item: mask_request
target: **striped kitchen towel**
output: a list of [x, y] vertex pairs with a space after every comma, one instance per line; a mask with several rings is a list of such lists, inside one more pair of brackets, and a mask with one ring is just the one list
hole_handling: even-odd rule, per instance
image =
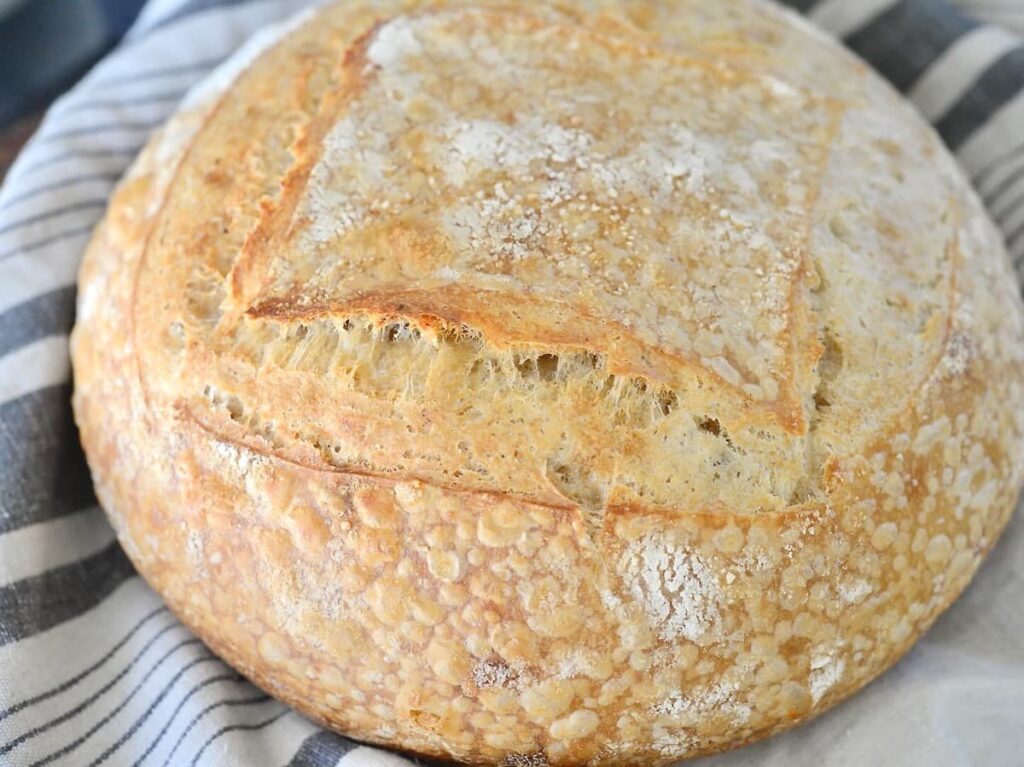
[[[67, 339], [73, 319], [76, 272], [81, 253], [114, 185], [151, 131], [171, 113], [185, 92], [261, 26], [282, 19], [311, 4], [306, 0], [151, 0], [123, 43], [56, 104], [0, 189], [0, 765], [407, 765], [410, 761], [324, 732], [252, 686], [217, 659], [175, 619], [133, 571], [98, 508], [71, 420]], [[1024, 696], [1024, 524], [1018, 514], [972, 586], [905, 660], [868, 689], [809, 725], [755, 746], [702, 761], [705, 766], [746, 765], [1020, 765], [1024, 741], [1019, 712]], [[1003, 232], [1019, 270], [1024, 253], [1024, 44], [1004, 29], [976, 21], [941, 0], [792, 0], [789, 4], [841, 38], [912, 99], [957, 154]]]

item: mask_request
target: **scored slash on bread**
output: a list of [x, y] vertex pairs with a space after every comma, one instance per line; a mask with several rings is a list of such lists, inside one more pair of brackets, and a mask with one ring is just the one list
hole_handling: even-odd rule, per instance
[[101, 500], [137, 568], [202, 639], [264, 688], [321, 723], [375, 743], [478, 763], [649, 764], [720, 750], [791, 727], [852, 693], [895, 661], [964, 587], [1010, 514], [1022, 476], [1022, 311], [999, 237], [936, 135], [863, 64], [770, 5], [746, 2], [447, 2], [349, 2], [329, 6], [197, 97], [154, 139], [120, 187], [83, 263], [74, 350], [76, 414]]

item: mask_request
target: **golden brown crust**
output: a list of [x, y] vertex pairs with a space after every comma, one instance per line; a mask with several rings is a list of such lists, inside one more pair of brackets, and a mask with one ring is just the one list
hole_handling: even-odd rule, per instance
[[808, 719], [852, 693], [897, 660], [965, 586], [1011, 513], [1024, 469], [1024, 320], [999, 237], [934, 134], [859, 63], [770, 7], [742, 1], [492, 3], [385, 1], [332, 5], [246, 68], [223, 96], [209, 93], [153, 140], [117, 193], [84, 261], [74, 350], [76, 414], [99, 494], [132, 561], [190, 627], [252, 680], [320, 722], [368, 741], [472, 762], [513, 764], [531, 754], [552, 764], [653, 764], [739, 745]]

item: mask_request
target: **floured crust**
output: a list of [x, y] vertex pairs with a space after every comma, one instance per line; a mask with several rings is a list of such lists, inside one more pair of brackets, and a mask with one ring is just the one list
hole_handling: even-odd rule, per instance
[[154, 139], [118, 191], [83, 263], [74, 351], [76, 413], [100, 497], [138, 569], [202, 638], [256, 682], [322, 723], [374, 743], [479, 763], [648, 764], [730, 748], [807, 719], [856, 690], [895, 661], [964, 587], [1011, 513], [1022, 476], [1022, 309], [999, 237], [935, 135], [860, 63], [771, 7], [755, 3], [395, 2], [332, 5], [184, 112]]

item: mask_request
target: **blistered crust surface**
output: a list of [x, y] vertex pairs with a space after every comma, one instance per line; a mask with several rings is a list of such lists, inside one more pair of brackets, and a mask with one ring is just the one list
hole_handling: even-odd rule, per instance
[[331, 6], [243, 71], [222, 99], [209, 90], [153, 142], [119, 190], [83, 264], [74, 354], [77, 416], [100, 496], [138, 568], [207, 643], [263, 686], [325, 724], [374, 742], [471, 761], [513, 764], [648, 764], [735, 746], [806, 719], [854, 691], [898, 658], [964, 586], [1007, 520], [1022, 476], [1021, 308], [998, 237], [935, 135], [859, 63], [765, 5], [730, 3], [380, 3]]

